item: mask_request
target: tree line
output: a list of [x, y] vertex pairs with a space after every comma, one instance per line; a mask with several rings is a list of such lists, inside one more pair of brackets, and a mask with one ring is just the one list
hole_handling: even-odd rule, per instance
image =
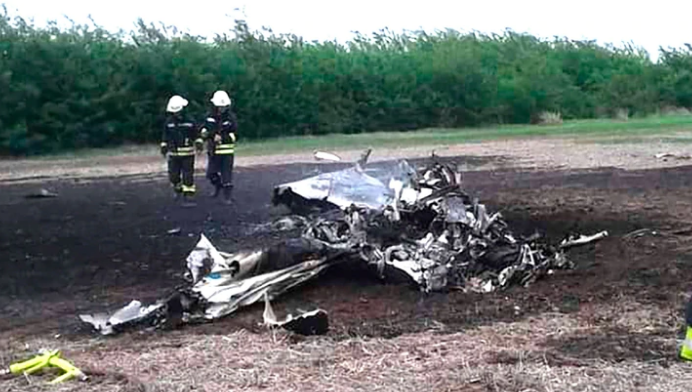
[[139, 21], [137, 30], [112, 32], [96, 26], [74, 24], [68, 28], [34, 26], [20, 17], [12, 17], [5, 11], [0, 20], [0, 155], [38, 154], [89, 147], [115, 146], [119, 144], [156, 142], [160, 136], [166, 101], [172, 94], [181, 94], [190, 100], [189, 113], [201, 119], [208, 108], [210, 95], [217, 89], [226, 89], [231, 94], [239, 121], [239, 137], [245, 140], [286, 136], [409, 130], [430, 127], [453, 127], [534, 122], [544, 112], [559, 113], [563, 119], [583, 119], [610, 116], [623, 111], [633, 116], [650, 114], [667, 107], [692, 108], [692, 47], [660, 49], [659, 61], [653, 62], [645, 51], [634, 46], [621, 48], [559, 38], [548, 40], [510, 31], [500, 34], [461, 33], [453, 30], [430, 33], [393, 34], [385, 31], [367, 36], [360, 35], [344, 45], [333, 42], [309, 42], [298, 36], [251, 30], [245, 22], [237, 20], [227, 33], [208, 39]]

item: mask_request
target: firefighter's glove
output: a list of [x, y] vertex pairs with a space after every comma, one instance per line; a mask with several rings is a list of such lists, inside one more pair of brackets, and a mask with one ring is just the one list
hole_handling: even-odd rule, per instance
[[215, 143], [219, 143], [223, 140], [222, 139], [221, 135], [216, 134], [214, 137], [214, 141]]
[[165, 157], [168, 152], [168, 148], [166, 143], [161, 143], [160, 148], [160, 154]]

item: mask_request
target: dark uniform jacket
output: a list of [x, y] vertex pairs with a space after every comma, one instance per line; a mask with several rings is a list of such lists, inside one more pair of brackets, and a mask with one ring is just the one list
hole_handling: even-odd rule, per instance
[[[233, 155], [235, 149], [237, 126], [237, 122], [235, 114], [231, 110], [226, 110], [217, 115], [209, 114], [205, 120], [204, 124], [201, 131], [201, 137], [207, 141], [208, 149], [210, 155]], [[221, 140], [216, 143], [215, 139], [216, 134], [220, 136]]]
[[172, 156], [190, 156], [195, 154], [195, 147], [201, 148], [202, 141], [197, 133], [197, 129], [192, 121], [185, 116], [177, 115], [169, 115], [166, 120], [162, 136], [161, 149], [163, 154], [167, 152]]

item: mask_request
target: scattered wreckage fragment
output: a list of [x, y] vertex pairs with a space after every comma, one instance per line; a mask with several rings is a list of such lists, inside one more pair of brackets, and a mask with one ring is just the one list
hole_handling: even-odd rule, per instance
[[91, 324], [94, 329], [104, 335], [109, 335], [126, 331], [131, 328], [141, 327], [146, 325], [155, 327], [161, 324], [165, 318], [167, 311], [165, 301], [160, 301], [148, 306], [143, 306], [140, 301], [135, 300], [111, 314], [101, 313], [79, 315], [79, 318], [85, 323]]
[[201, 235], [200, 240], [187, 258], [187, 284], [152, 305], [144, 306], [138, 301], [134, 301], [112, 314], [93, 314], [79, 315], [82, 321], [92, 325], [94, 329], [104, 335], [108, 335], [124, 331], [133, 325], [158, 327], [165, 326], [176, 326], [182, 323], [200, 322], [221, 318], [243, 307], [255, 304], [263, 298], [273, 299], [315, 277], [328, 267], [341, 261], [340, 252], [322, 248], [302, 239], [295, 239], [261, 250], [231, 254], [218, 251], [205, 236]]
[[[295, 215], [283, 217], [267, 227], [273, 230], [301, 230], [301, 235], [268, 248], [232, 254], [218, 251], [203, 234], [187, 258], [186, 284], [165, 299], [146, 307], [136, 301], [112, 315], [81, 315], [81, 319], [104, 334], [116, 333], [134, 324], [157, 326], [212, 320], [227, 316], [241, 308], [255, 304], [263, 299], [265, 303], [264, 325], [284, 328], [302, 334], [325, 333], [329, 326], [326, 311], [318, 310], [277, 320], [269, 301], [316, 277], [337, 263], [363, 263], [383, 280], [409, 282], [426, 292], [450, 290], [489, 292], [516, 284], [525, 286], [555, 270], [573, 267], [566, 254], [569, 249], [600, 240], [609, 234], [604, 232], [589, 236], [568, 237], [555, 246], [541, 241], [540, 236], [518, 237], [511, 231], [499, 212], [489, 213], [485, 205], [463, 192], [461, 173], [433, 155], [432, 164], [415, 168], [406, 161], [383, 167], [366, 167], [369, 149], [353, 167], [279, 185], [274, 189], [273, 204], [287, 206]], [[320, 153], [318, 159], [336, 159]]]
[[[272, 299], [307, 281], [312, 279], [332, 264], [339, 262], [340, 252], [321, 247], [302, 239], [291, 240], [264, 250], [247, 253], [229, 254], [219, 257], [215, 253], [222, 255], [203, 236], [197, 249], [188, 258], [188, 268], [193, 277], [192, 286], [181, 294], [188, 301], [197, 304], [194, 308], [184, 309], [191, 319], [204, 319], [211, 320], [226, 316], [240, 308], [256, 303], [266, 295]], [[199, 260], [212, 261], [211, 265], [199, 263]], [[204, 268], [208, 268], [208, 273], [203, 274]]]
[[314, 156], [316, 160], [321, 161], [323, 160], [337, 162], [341, 161], [340, 157], [334, 154], [326, 152], [320, 151], [314, 151]]
[[271, 305], [267, 293], [264, 294], [265, 309], [263, 315], [263, 324], [268, 327], [280, 327], [293, 332], [303, 335], [321, 335], [327, 333], [329, 328], [328, 313], [322, 309], [316, 309], [312, 311], [302, 311], [297, 315], [290, 314], [282, 320], [278, 320]]

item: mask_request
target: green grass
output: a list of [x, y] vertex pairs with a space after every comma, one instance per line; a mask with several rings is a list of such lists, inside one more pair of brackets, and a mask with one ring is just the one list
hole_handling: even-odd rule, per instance
[[252, 142], [238, 145], [238, 153], [245, 155], [266, 155], [274, 153], [285, 153], [307, 151], [318, 149], [335, 151], [357, 149], [369, 147], [405, 147], [461, 144], [501, 139], [524, 138], [568, 137], [577, 139], [584, 138], [609, 138], [613, 140], [656, 135], [664, 135], [692, 129], [692, 116], [665, 116], [631, 120], [626, 122], [609, 120], [593, 120], [571, 121], [558, 125], [528, 125], [498, 126], [482, 128], [458, 129], [431, 129], [412, 132], [384, 132], [349, 135], [332, 135], [317, 137], [298, 137], [274, 139], [261, 142]]
[[648, 136], [616, 137], [601, 137], [586, 139], [578, 139], [577, 143], [588, 144], [615, 145], [628, 144], [639, 144], [657, 142], [669, 144], [692, 144], [692, 128], [685, 134], [666, 136], [657, 134], [653, 134]]
[[[250, 156], [305, 152], [317, 149], [329, 151], [338, 151], [368, 148], [386, 148], [449, 145], [504, 139], [531, 138], [550, 138], [557, 137], [568, 138], [594, 143], [616, 143], [645, 142], [653, 136], [659, 136], [670, 141], [683, 142], [691, 141], [690, 137], [676, 137], [672, 134], [684, 131], [692, 131], [692, 116], [656, 116], [626, 121], [604, 120], [590, 120], [568, 121], [558, 125], [515, 125], [460, 129], [432, 129], [404, 132], [382, 132], [346, 135], [342, 134], [312, 137], [289, 137], [258, 141], [242, 142], [242, 135], [236, 151], [239, 156]], [[159, 149], [155, 146], [128, 146], [112, 149], [92, 149], [41, 157], [34, 159], [69, 158], [122, 155], [143, 155], [156, 154]]]

